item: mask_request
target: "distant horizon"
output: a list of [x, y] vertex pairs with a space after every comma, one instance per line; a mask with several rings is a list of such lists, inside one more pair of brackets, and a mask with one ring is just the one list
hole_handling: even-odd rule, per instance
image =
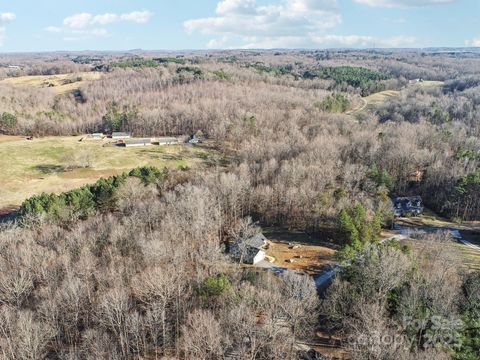
[[468, 52], [474, 50], [480, 51], [480, 46], [449, 47], [447, 46], [434, 46], [430, 47], [394, 47], [360, 48], [252, 48], [250, 49], [236, 48], [200, 49], [201, 48], [181, 49], [144, 49], [140, 48], [136, 49], [126, 49], [110, 50], [106, 49], [102, 50], [98, 49], [68, 50], [56, 50], [34, 51], [0, 51], [0, 54], [4, 55], [9, 54], [33, 54], [70, 53], [156, 53], [175, 53], [198, 52], [206, 53], [215, 52], [274, 52], [278, 51], [287, 52], [293, 52], [304, 51], [308, 52], [323, 51], [330, 51], [334, 52], [347, 51], [357, 51], [361, 52], [378, 51], [416, 51], [447, 52], [451, 51], [460, 52]]

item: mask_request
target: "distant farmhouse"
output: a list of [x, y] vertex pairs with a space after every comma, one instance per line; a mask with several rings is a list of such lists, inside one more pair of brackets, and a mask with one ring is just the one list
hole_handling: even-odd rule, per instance
[[417, 79], [413, 79], [409, 80], [409, 83], [412, 84], [424, 82], [425, 81], [421, 78], [415, 78]]
[[266, 255], [265, 250], [266, 245], [267, 247], [268, 239], [262, 234], [260, 233], [246, 240], [240, 240], [231, 246], [230, 253], [237, 261], [241, 261], [247, 264], [255, 264], [265, 259]]
[[112, 139], [127, 139], [131, 137], [131, 134], [126, 132], [113, 132], [111, 136]]
[[422, 214], [424, 210], [422, 200], [420, 196], [413, 196], [411, 197], [399, 197], [393, 198], [394, 215], [398, 217], [410, 216], [414, 216]]

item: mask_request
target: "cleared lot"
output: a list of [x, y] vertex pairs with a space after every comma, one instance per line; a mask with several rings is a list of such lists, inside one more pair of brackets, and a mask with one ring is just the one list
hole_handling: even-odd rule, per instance
[[288, 269], [300, 271], [309, 274], [315, 274], [324, 270], [326, 266], [335, 263], [335, 256], [336, 250], [331, 247], [327, 244], [315, 239], [304, 233], [299, 231], [295, 231], [277, 228], [268, 228], [263, 232], [270, 242], [266, 253], [275, 259], [274, 265], [288, 268]]

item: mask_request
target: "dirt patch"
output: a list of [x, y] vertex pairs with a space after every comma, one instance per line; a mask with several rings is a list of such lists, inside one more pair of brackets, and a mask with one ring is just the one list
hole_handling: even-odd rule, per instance
[[337, 335], [331, 335], [326, 332], [320, 330], [316, 332], [316, 338], [315, 340], [317, 344], [313, 348], [317, 351], [323, 355], [329, 358], [333, 358], [345, 360], [352, 358], [346, 350], [342, 348], [342, 338]]
[[310, 274], [315, 274], [324, 270], [326, 266], [335, 263], [335, 256], [336, 250], [327, 244], [318, 239], [313, 238], [302, 232], [275, 228], [265, 229], [264, 232], [269, 241], [268, 248], [266, 252], [268, 256], [275, 258], [274, 264], [280, 266]]
[[279, 242], [270, 242], [267, 252], [267, 255], [275, 258], [274, 264], [280, 266], [295, 270], [301, 271], [310, 274], [315, 274], [323, 270], [325, 266], [334, 263], [335, 250], [321, 246], [311, 245], [294, 245], [292, 246], [287, 243]]

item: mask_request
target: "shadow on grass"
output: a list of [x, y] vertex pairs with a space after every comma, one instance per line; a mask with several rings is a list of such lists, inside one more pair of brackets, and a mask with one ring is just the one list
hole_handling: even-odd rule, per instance
[[309, 244], [313, 244], [315, 243], [314, 239], [305, 233], [301, 231], [283, 229], [283, 228], [272, 227], [270, 228], [265, 228], [264, 231], [265, 236], [266, 236], [277, 241], [288, 243], [293, 242], [291, 243]]
[[168, 154], [164, 154], [163, 156], [162, 154], [162, 159], [166, 160], [175, 161], [180, 161], [184, 160], [184, 157], [182, 155]]
[[263, 232], [268, 239], [279, 242], [286, 243], [309, 245], [316, 245], [323, 246], [338, 250], [341, 248], [341, 244], [338, 240], [338, 235], [334, 227], [325, 225], [318, 229], [316, 234], [309, 234], [303, 231], [271, 226], [263, 227]]
[[43, 164], [35, 166], [34, 165], [34, 169], [39, 172], [43, 174], [47, 174], [60, 173], [67, 171], [66, 170], [65, 166], [60, 165], [48, 164]]

